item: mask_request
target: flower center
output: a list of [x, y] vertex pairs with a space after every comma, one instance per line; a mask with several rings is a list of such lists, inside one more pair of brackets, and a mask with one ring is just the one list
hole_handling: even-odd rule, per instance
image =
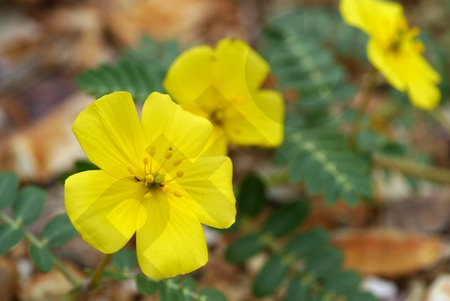
[[408, 24], [404, 21], [400, 22], [397, 34], [392, 41], [389, 46], [389, 50], [394, 52], [398, 52], [402, 47], [404, 45], [408, 43], [412, 43], [418, 52], [422, 53], [425, 49], [424, 45], [420, 41], [414, 40], [420, 33], [419, 27], [408, 28]]
[[143, 178], [138, 177], [129, 169], [136, 181], [141, 182], [146, 186], [147, 190], [144, 196], [144, 200], [150, 198], [152, 194], [158, 192], [167, 194], [170, 193], [177, 197], [182, 197], [183, 195], [182, 191], [173, 187], [174, 181], [179, 178], [183, 177], [184, 173], [182, 170], [177, 170], [174, 176], [169, 175], [169, 173], [173, 168], [177, 168], [181, 163], [183, 159], [179, 158], [174, 160], [173, 156], [172, 147], [167, 150], [162, 163], [157, 166], [155, 161], [156, 147], [152, 145], [149, 152], [150, 157], [144, 157], [143, 161], [145, 174]]
[[224, 121], [225, 117], [225, 115], [222, 109], [217, 109], [213, 111], [210, 116], [212, 122], [218, 125], [222, 125]]

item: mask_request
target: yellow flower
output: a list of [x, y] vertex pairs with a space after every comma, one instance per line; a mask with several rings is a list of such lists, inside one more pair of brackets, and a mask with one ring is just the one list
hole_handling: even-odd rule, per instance
[[341, 0], [340, 7], [341, 13], [346, 23], [359, 28], [370, 36], [367, 48], [368, 57], [372, 64], [384, 75], [388, 82], [400, 91], [408, 93], [413, 105], [422, 109], [431, 110], [437, 106], [441, 98], [440, 91], [437, 85], [440, 81], [440, 76], [428, 63], [421, 54], [425, 50], [423, 44], [415, 38], [420, 33], [417, 27], [409, 28], [400, 4], [381, 0]]
[[270, 72], [269, 64], [244, 42], [239, 40], [223, 39], [218, 44], [215, 49], [205, 45], [195, 47], [181, 54], [174, 62], [170, 68], [164, 82], [164, 87], [175, 100], [184, 108], [198, 115], [208, 118], [214, 124], [214, 134], [208, 145], [209, 149], [206, 153], [217, 154], [226, 154], [228, 144], [251, 146], [275, 147], [283, 141], [284, 104], [281, 94], [271, 89], [259, 89]]
[[212, 126], [209, 121], [186, 111], [172, 102], [169, 96], [153, 92], [145, 102], [140, 123], [131, 95], [125, 92], [116, 92], [100, 98], [87, 107], [74, 122], [73, 130], [88, 158], [102, 170], [81, 172], [68, 178], [65, 184], [65, 204], [69, 217], [86, 242], [104, 253], [114, 253], [123, 247], [136, 232], [137, 255], [140, 267], [147, 276], [156, 279], [171, 277], [190, 272], [204, 265], [208, 257], [205, 239], [201, 224], [217, 228], [229, 228], [234, 222], [236, 212], [231, 180], [232, 166], [230, 158], [223, 156], [197, 158], [212, 134]]

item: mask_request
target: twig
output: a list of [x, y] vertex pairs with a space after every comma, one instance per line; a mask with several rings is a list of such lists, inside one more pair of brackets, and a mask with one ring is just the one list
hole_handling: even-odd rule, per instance
[[442, 183], [446, 184], [450, 184], [450, 170], [442, 168], [426, 166], [421, 166], [404, 159], [394, 159], [394, 158], [378, 154], [373, 154], [373, 161], [374, 165], [384, 168], [390, 169], [397, 170], [407, 175], [423, 179]]
[[361, 96], [360, 104], [357, 109], [355, 118], [354, 118], [350, 129], [348, 138], [349, 144], [351, 148], [356, 148], [357, 134], [359, 133], [364, 115], [365, 115], [370, 101], [370, 97], [376, 86], [377, 80], [378, 72], [374, 67], [372, 69], [366, 78]]
[[[24, 232], [25, 237], [29, 242], [37, 247], [41, 248], [46, 245], [30, 232], [26, 229], [19, 223], [6, 215], [0, 211], [0, 218], [5, 222], [11, 226], [15, 228], [21, 228]], [[76, 277], [67, 269], [63, 263], [52, 254], [54, 265], [66, 278], [72, 285], [74, 287], [78, 286], [78, 281]]]
[[90, 279], [87, 286], [88, 289], [91, 290], [97, 287], [99, 283], [104, 269], [109, 262], [112, 256], [112, 254], [105, 254], [104, 258], [102, 260], [97, 267], [94, 273]]

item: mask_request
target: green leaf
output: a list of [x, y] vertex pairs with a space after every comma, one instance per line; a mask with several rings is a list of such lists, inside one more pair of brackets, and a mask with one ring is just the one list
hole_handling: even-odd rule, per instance
[[35, 264], [36, 266], [41, 272], [46, 273], [52, 269], [54, 264], [54, 260], [48, 249], [45, 247], [38, 247], [34, 245], [30, 245], [29, 251], [30, 257]]
[[196, 284], [195, 280], [191, 277], [188, 276], [183, 278], [180, 284], [182, 286], [181, 291], [182, 289], [182, 300], [185, 301], [189, 301], [194, 300], [193, 295], [196, 290]]
[[284, 300], [287, 301], [291, 301], [310, 300], [309, 291], [308, 287], [304, 284], [299, 276], [298, 276], [294, 278], [293, 278], [290, 283], [287, 289], [287, 291]]
[[173, 279], [169, 279], [164, 282], [164, 283], [161, 289], [160, 298], [161, 301], [182, 301], [183, 297], [182, 291], [180, 290], [178, 286], [174, 281]]
[[30, 225], [34, 223], [40, 216], [43, 210], [45, 202], [46, 197], [45, 192], [41, 189], [37, 187], [33, 186], [26, 186], [18, 193], [18, 198], [12, 207], [13, 216], [17, 221], [21, 221], [25, 225]]
[[307, 193], [311, 195], [322, 193], [325, 200], [328, 204], [332, 204], [341, 198], [351, 205], [356, 205], [359, 199], [370, 197], [372, 193], [371, 184], [370, 170], [367, 158], [354, 153], [347, 147], [346, 140], [337, 130], [324, 126], [313, 129], [303, 129], [287, 128], [284, 144], [280, 147], [279, 151], [290, 163], [290, 181], [294, 183], [305, 182]]
[[[264, 54], [271, 66], [275, 76], [278, 90], [285, 92], [289, 91], [289, 98], [295, 101], [301, 96], [301, 101], [297, 101], [297, 109], [291, 105], [288, 115], [305, 118], [310, 125], [315, 127], [331, 121], [336, 118], [335, 114], [330, 114], [330, 108], [339, 100], [347, 100], [355, 94], [356, 88], [348, 81], [347, 71], [340, 66], [329, 50], [324, 47], [325, 43], [317, 38], [321, 36], [312, 31], [304, 32], [304, 21], [311, 13], [307, 14], [302, 12], [301, 14], [291, 12], [277, 16], [263, 32], [263, 36], [266, 47]], [[292, 99], [293, 92], [297, 92], [297, 99]]]
[[17, 175], [11, 172], [1, 172], [0, 175], [0, 209], [4, 209], [10, 205], [14, 201], [19, 183], [19, 180]]
[[23, 230], [20, 228], [15, 228], [9, 225], [3, 224], [4, 225], [0, 225], [0, 255], [2, 255], [7, 252], [11, 249], [23, 238], [24, 234]]
[[96, 97], [102, 96], [106, 94], [121, 90], [130, 92], [136, 102], [144, 102], [148, 95], [154, 91], [163, 92], [162, 83], [168, 68], [173, 60], [179, 53], [177, 44], [173, 42], [157, 43], [148, 37], [144, 37], [137, 49], [128, 51], [123, 54], [116, 64], [112, 65], [103, 65], [93, 70], [88, 70], [76, 78], [77, 85], [82, 90]]
[[242, 263], [244, 262], [262, 250], [263, 246], [260, 235], [258, 233], [254, 233], [239, 238], [234, 240], [228, 247], [225, 253], [225, 258], [229, 261], [233, 263]]
[[225, 301], [229, 300], [223, 295], [223, 293], [213, 288], [205, 288], [200, 291], [200, 297], [201, 295], [200, 301]]
[[122, 272], [111, 271], [109, 270], [104, 270], [102, 274], [102, 278], [106, 279], [107, 278], [117, 280], [127, 280], [130, 278], [129, 275]]
[[194, 279], [192, 277], [188, 276], [186, 277], [184, 277], [181, 282], [182, 286], [187, 289], [194, 292], [195, 290], [196, 292], [196, 283]]
[[142, 274], [137, 274], [136, 278], [136, 282], [138, 290], [141, 294], [149, 296], [154, 295], [159, 291], [160, 287], [160, 282], [154, 280]]
[[87, 71], [76, 78], [76, 82], [79, 88], [97, 98], [116, 91], [127, 91], [131, 93], [135, 101], [142, 103], [151, 92], [155, 91], [155, 75], [140, 62], [136, 61], [120, 61], [115, 65], [103, 65], [96, 69]]
[[241, 186], [240, 192], [237, 198], [239, 207], [239, 216], [245, 216], [254, 217], [258, 215], [261, 211], [266, 201], [266, 188], [264, 182], [260, 178], [255, 175], [251, 174], [245, 178]]
[[44, 228], [41, 234], [41, 239], [45, 242], [48, 247], [52, 248], [59, 247], [63, 245], [69, 241], [77, 235], [77, 232], [71, 223], [67, 215], [66, 214], [62, 214], [57, 216], [50, 220]]
[[275, 237], [281, 236], [291, 231], [295, 228], [300, 224], [304, 222], [309, 215], [310, 211], [310, 205], [305, 201], [295, 201], [289, 204], [284, 205], [273, 212], [266, 220], [263, 226], [263, 232], [267, 233]]
[[377, 299], [371, 294], [367, 292], [357, 292], [353, 294], [349, 296], [348, 296], [347, 300], [350, 301], [377, 301]]
[[360, 283], [361, 279], [359, 275], [355, 272], [351, 271], [338, 271], [340, 272], [330, 274], [329, 276], [325, 277], [324, 282], [324, 288], [329, 291], [331, 291], [339, 295], [339, 294], [348, 295], [353, 292], [358, 290]]
[[292, 254], [297, 259], [311, 253], [312, 252], [316, 252], [320, 249], [325, 248], [329, 243], [329, 235], [324, 229], [320, 228], [315, 228], [298, 235], [291, 239], [287, 244], [284, 251], [288, 254]]
[[341, 251], [332, 247], [321, 249], [309, 255], [306, 259], [307, 264], [306, 265], [306, 270], [317, 277], [322, 277], [336, 272], [339, 268], [343, 261], [343, 255]]
[[253, 291], [256, 297], [263, 297], [274, 293], [288, 273], [289, 269], [288, 263], [279, 255], [275, 255], [270, 258], [256, 276], [254, 280], [253, 287]]
[[120, 269], [125, 270], [130, 270], [134, 268], [137, 264], [136, 250], [133, 248], [125, 248], [113, 254], [112, 259], [114, 265]]

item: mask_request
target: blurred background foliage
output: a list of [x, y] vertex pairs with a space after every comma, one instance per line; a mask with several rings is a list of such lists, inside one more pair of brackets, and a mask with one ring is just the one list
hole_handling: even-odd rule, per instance
[[[279, 149], [271, 151], [233, 148], [230, 153], [235, 165], [235, 184], [238, 200], [238, 218], [233, 228], [218, 233], [206, 230], [218, 242], [212, 243], [210, 263], [201, 271], [190, 276], [154, 281], [138, 273], [133, 243], [113, 256], [113, 262], [104, 273], [105, 281], [125, 282], [130, 278], [137, 289], [131, 292], [144, 300], [333, 300], [361, 301], [372, 300], [419, 300], [431, 292], [432, 283], [441, 275], [449, 275], [448, 256], [442, 251], [448, 243], [449, 209], [448, 172], [450, 147], [448, 102], [450, 90], [450, 29], [447, 21], [450, 16], [450, 2], [446, 0], [420, 1], [403, 1], [410, 23], [421, 27], [421, 38], [427, 49], [425, 56], [442, 76], [440, 108], [431, 114], [411, 107], [407, 97], [392, 88], [384, 81], [379, 81], [354, 145], [349, 142], [349, 130], [358, 106], [357, 98], [371, 69], [364, 50], [368, 38], [361, 32], [344, 24], [339, 14], [336, 1], [250, 1], [243, 3], [222, 0], [212, 5], [199, 1], [164, 3], [114, 1], [106, 6], [100, 1], [88, 2], [22, 0], [2, 4], [6, 12], [24, 10], [45, 30], [40, 38], [23, 38], [18, 45], [2, 48], [2, 55], [9, 59], [0, 61], [0, 86], [2, 113], [7, 116], [0, 142], [2, 168], [15, 171], [0, 174], [0, 253], [13, 257], [24, 240], [27, 249], [18, 258], [28, 257], [39, 271], [47, 273], [54, 267], [77, 283], [83, 273], [89, 275], [99, 256], [90, 261], [74, 260], [84, 272], [65, 271], [59, 256], [70, 262], [73, 254], [58, 250], [76, 235], [66, 215], [59, 213], [49, 218], [45, 214], [52, 202], [45, 203], [45, 192], [58, 178], [62, 180], [73, 173], [96, 168], [76, 151], [63, 150], [64, 156], [52, 152], [64, 141], [58, 128], [67, 136], [76, 113], [93, 99], [75, 96], [70, 115], [59, 112], [46, 123], [35, 125], [32, 116], [43, 117], [63, 98], [68, 98], [78, 89], [94, 97], [119, 90], [130, 91], [139, 107], [151, 91], [164, 92], [162, 81], [173, 59], [193, 44], [206, 43], [213, 45], [224, 36], [245, 39], [269, 62], [272, 72], [264, 86], [281, 91], [286, 101], [285, 141]], [[382, 277], [399, 290], [387, 297], [372, 287], [367, 280], [370, 275]], [[364, 229], [364, 235], [348, 234], [342, 239], [336, 234], [348, 229]], [[49, 135], [60, 143], [49, 143], [48, 149], [40, 145]], [[109, 300], [129, 300], [116, 292], [108, 295]], [[41, 300], [24, 294], [23, 300]], [[26, 82], [35, 75], [43, 80]], [[17, 155], [14, 150], [19, 148], [26, 153]], [[57, 194], [55, 202], [62, 202], [62, 196]], [[409, 230], [418, 230], [419, 234], [409, 234]], [[372, 233], [368, 228], [383, 229]]]

